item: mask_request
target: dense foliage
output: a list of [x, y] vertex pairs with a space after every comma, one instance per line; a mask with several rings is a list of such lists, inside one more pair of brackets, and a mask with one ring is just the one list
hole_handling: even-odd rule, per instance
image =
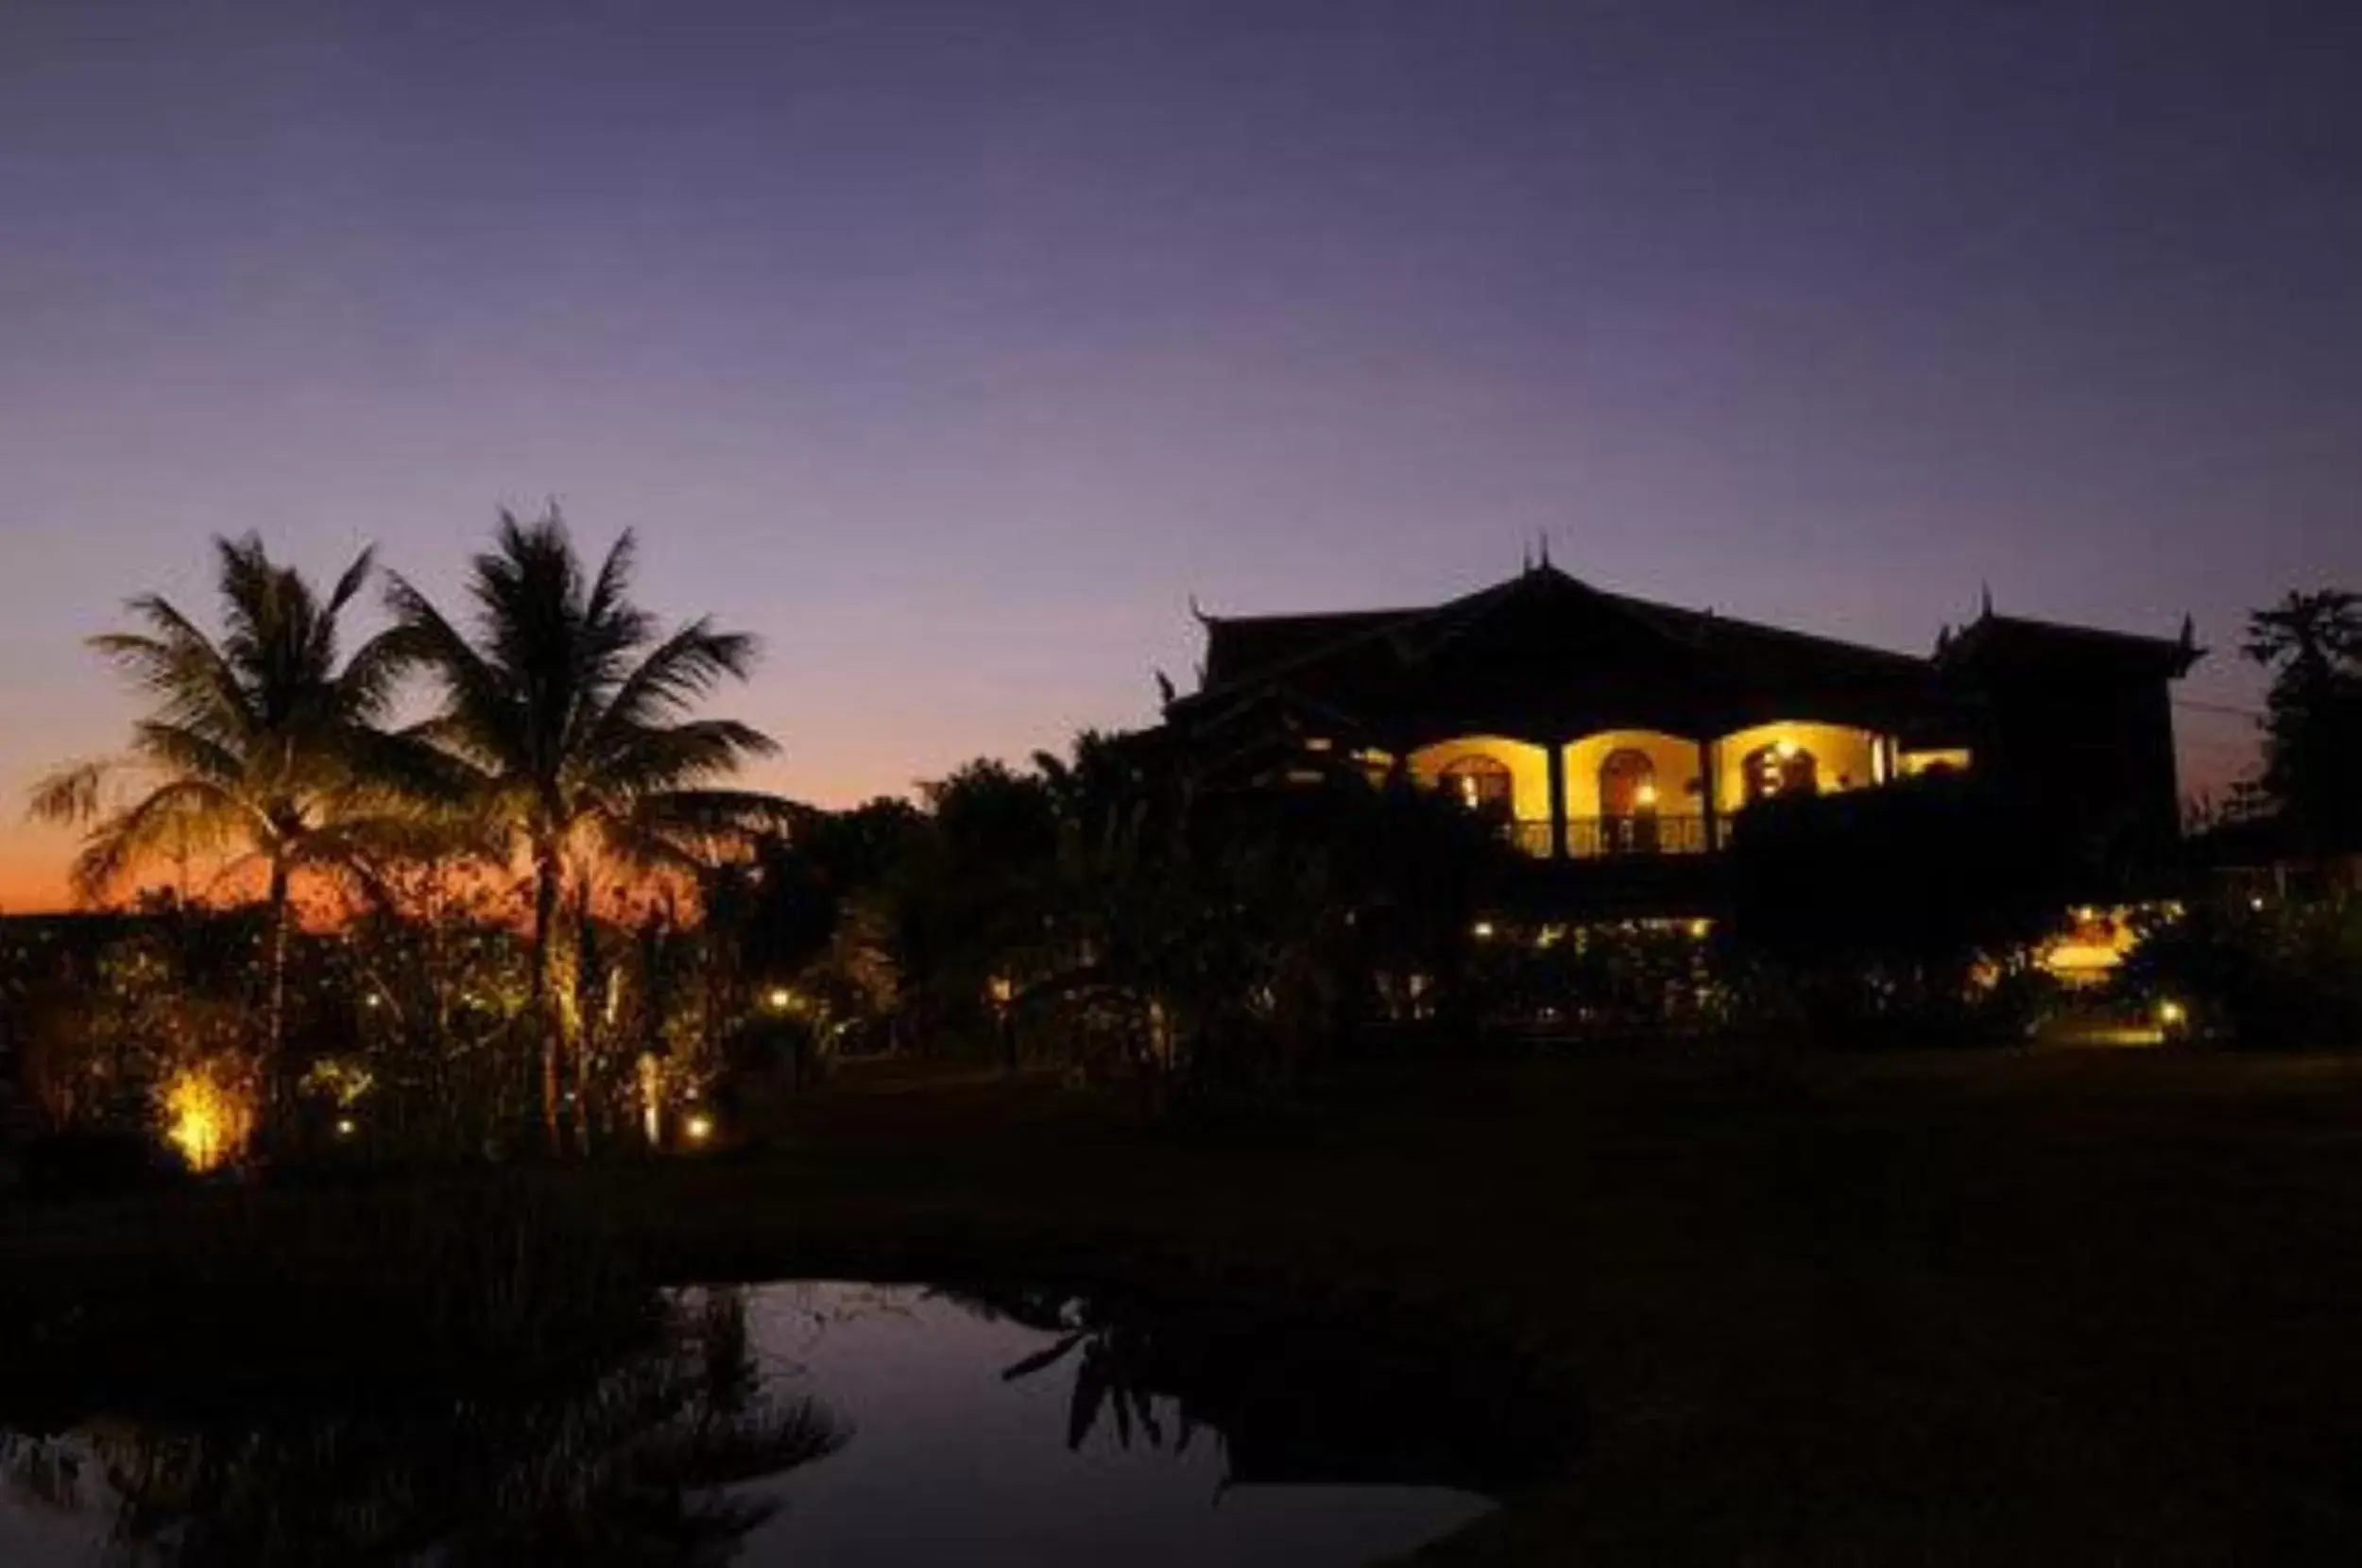
[[2114, 982], [2120, 994], [2146, 1014], [2170, 1007], [2177, 1027], [2204, 1037], [2257, 1048], [2348, 1048], [2362, 1040], [2362, 895], [2349, 891], [2324, 896], [2208, 900], [2176, 918], [2158, 920], [2131, 953]]
[[2362, 595], [2337, 589], [2289, 593], [2280, 604], [2251, 615], [2243, 651], [2272, 673], [2265, 727], [2265, 764], [2255, 791], [2263, 806], [2278, 814], [2292, 831], [2298, 847], [2311, 853], [2362, 850]]

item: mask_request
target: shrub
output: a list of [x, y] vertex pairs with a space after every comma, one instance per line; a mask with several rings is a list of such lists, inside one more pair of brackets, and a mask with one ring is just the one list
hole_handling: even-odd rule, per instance
[[2342, 1046], [2362, 1043], [2362, 895], [2347, 893], [2315, 900], [2267, 902], [2262, 908], [2207, 903], [2191, 908], [2178, 919], [2160, 919], [2144, 931], [2114, 981], [2118, 997], [2157, 1017], [2169, 1006], [2193, 1033], [2261, 1048]]

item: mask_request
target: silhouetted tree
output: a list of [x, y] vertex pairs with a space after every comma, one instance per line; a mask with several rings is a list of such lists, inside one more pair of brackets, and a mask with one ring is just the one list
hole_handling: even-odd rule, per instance
[[2075, 844], [2039, 812], [2028, 813], [1970, 776], [1926, 776], [1875, 790], [1780, 798], [1755, 803], [1738, 820], [1732, 851], [1734, 904], [1730, 933], [1741, 956], [1769, 961], [1797, 982], [1823, 1023], [1882, 1017], [1896, 1021], [1957, 1012], [1966, 999], [1970, 974], [1983, 962], [2019, 952], [2055, 928], [2087, 873]]
[[2265, 723], [2265, 763], [2258, 789], [2310, 853], [2341, 850], [2362, 845], [2362, 595], [2336, 589], [2289, 593], [2280, 604], [2251, 615], [2243, 652], [2273, 673]]
[[532, 868], [532, 1000], [543, 1022], [542, 1116], [552, 1148], [561, 1146], [561, 1064], [578, 1059], [583, 1031], [577, 953], [588, 881], [600, 865], [693, 874], [792, 817], [788, 804], [772, 795], [720, 787], [747, 760], [775, 751], [771, 739], [740, 722], [688, 716], [722, 681], [745, 679], [756, 656], [755, 639], [697, 618], [668, 632], [630, 597], [635, 541], [625, 532], [593, 572], [587, 570], [556, 509], [531, 523], [503, 513], [491, 550], [474, 557], [468, 589], [474, 608], [473, 637], [460, 630], [408, 581], [394, 577], [388, 600], [400, 622], [402, 652], [423, 662], [439, 686], [440, 709], [415, 730], [448, 764], [447, 793], [522, 848]]
[[[128, 606], [142, 628], [91, 639], [155, 704], [124, 757], [65, 766], [35, 786], [31, 810], [43, 820], [91, 824], [73, 873], [77, 891], [94, 900], [159, 858], [218, 854], [263, 869], [270, 929], [265, 1056], [277, 1065], [284, 1044], [291, 884], [298, 871], [345, 858], [367, 813], [386, 804], [388, 777], [402, 754], [377, 727], [392, 700], [402, 659], [397, 639], [382, 634], [340, 662], [339, 620], [371, 571], [367, 551], [348, 566], [324, 601], [298, 571], [272, 563], [257, 537], [215, 540], [221, 633], [212, 636], [162, 595], [141, 594]], [[106, 786], [118, 775], [135, 777], [141, 789], [126, 805], [110, 802]]]

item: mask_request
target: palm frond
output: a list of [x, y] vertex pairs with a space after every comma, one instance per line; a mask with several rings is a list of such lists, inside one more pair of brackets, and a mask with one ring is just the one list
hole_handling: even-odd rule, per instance
[[73, 867], [73, 882], [79, 896], [95, 902], [112, 889], [134, 865], [163, 856], [211, 853], [248, 833], [254, 825], [250, 810], [213, 783], [182, 778], [164, 783], [134, 804], [100, 821], [89, 833]]
[[134, 753], [147, 765], [163, 774], [200, 779], [228, 790], [236, 787], [248, 774], [248, 763], [234, 750], [193, 726], [161, 720], [145, 720], [134, 724]]
[[702, 617], [676, 629], [632, 670], [605, 707], [592, 747], [600, 746], [610, 729], [659, 723], [681, 711], [717, 688], [725, 678], [745, 679], [750, 673], [760, 648], [752, 635], [717, 631], [710, 617]]
[[774, 755], [779, 748], [769, 736], [735, 721], [700, 719], [659, 727], [627, 726], [610, 734], [603, 750], [585, 750], [576, 761], [582, 784], [590, 790], [624, 797], [697, 787], [729, 775], [749, 759]]
[[413, 728], [421, 738], [489, 765], [519, 769], [527, 761], [527, 739], [521, 719], [522, 707], [502, 674], [421, 591], [401, 576], [390, 574], [385, 602], [397, 620], [393, 652], [385, 656], [425, 667], [441, 688], [443, 704], [435, 721]]
[[204, 726], [223, 738], [254, 730], [259, 719], [249, 694], [223, 650], [167, 601], [157, 595], [143, 595], [128, 602], [131, 612], [151, 626], [152, 633], [106, 633], [90, 639], [89, 645], [114, 663], [134, 684], [163, 703], [163, 714], [176, 722]]
[[364, 548], [336, 582], [328, 601], [327, 615], [332, 620], [346, 608], [365, 586], [375, 566], [375, 549], [371, 546]]
[[378, 633], [355, 651], [334, 681], [334, 705], [339, 721], [350, 724], [375, 724], [390, 709], [402, 678], [419, 664], [418, 641], [397, 627]]
[[782, 796], [762, 792], [708, 789], [669, 791], [638, 800], [636, 815], [646, 822], [715, 831], [753, 833], [788, 831], [809, 819], [808, 809]]
[[117, 760], [84, 760], [61, 766], [37, 779], [28, 794], [28, 815], [35, 821], [69, 825], [87, 821], [98, 813], [105, 780], [122, 766]]
[[790, 830], [804, 818], [800, 808], [781, 797], [752, 792], [720, 791], [675, 791], [640, 797], [622, 810], [596, 813], [587, 822], [601, 852], [614, 862], [638, 871], [708, 873], [718, 863], [748, 855], [765, 839]]

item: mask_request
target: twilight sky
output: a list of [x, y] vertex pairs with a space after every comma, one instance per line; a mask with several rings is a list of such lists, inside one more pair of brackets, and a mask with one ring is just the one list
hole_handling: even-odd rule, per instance
[[[207, 535], [248, 529], [322, 574], [366, 541], [428, 587], [448, 588], [499, 506], [560, 496], [588, 543], [639, 528], [648, 602], [762, 632], [768, 661], [733, 707], [788, 745], [767, 783], [836, 803], [1153, 712], [1153, 667], [1188, 683], [1196, 647], [1186, 597], [1232, 612], [1430, 601], [1504, 575], [1546, 528], [1559, 564], [1604, 586], [1918, 650], [1989, 581], [2002, 609], [2170, 633], [2184, 609], [2226, 650], [2244, 609], [2295, 586], [2362, 578], [2362, 14], [2352, 3], [1824, 4], [1731, 0], [844, 4], [424, 0], [178, 5], [11, 0], [0, 8], [0, 906], [56, 901], [68, 843], [13, 825], [26, 782], [50, 761], [113, 744], [134, 708], [77, 641], [145, 587], [202, 602]], [[2185, 783], [2217, 782], [2241, 766], [2242, 721], [2184, 708]], [[2253, 678], [2220, 655], [2181, 690], [2192, 702], [2251, 706]]]

